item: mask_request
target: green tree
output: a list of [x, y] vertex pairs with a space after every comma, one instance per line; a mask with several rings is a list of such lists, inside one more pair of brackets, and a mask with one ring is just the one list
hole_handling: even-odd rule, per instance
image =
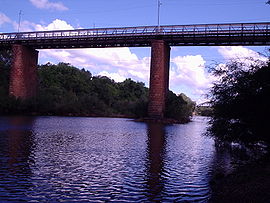
[[0, 50], [0, 93], [1, 97], [6, 96], [7, 96], [8, 92], [9, 78], [10, 71], [11, 59], [11, 51], [9, 50]]
[[195, 109], [196, 103], [194, 102], [188, 97], [185, 94], [181, 93], [181, 94], [177, 96], [176, 94], [171, 91], [169, 91], [167, 97], [166, 106], [165, 117], [174, 119], [179, 120], [184, 122], [188, 122], [189, 121], [191, 116]]
[[3, 112], [5, 113], [9, 111], [9, 109], [12, 105], [13, 102], [8, 98], [9, 80], [10, 71], [11, 59], [11, 50], [6, 50], [6, 49], [4, 50], [0, 50], [0, 113]]
[[118, 92], [119, 92], [117, 101], [115, 104], [115, 108], [120, 112], [123, 114], [127, 114], [131, 116], [140, 117], [145, 117], [147, 116], [148, 96], [148, 90], [142, 82], [138, 82], [132, 81], [130, 78], [118, 84]]
[[264, 141], [268, 143], [270, 142], [270, 137], [267, 132], [269, 132], [269, 120], [270, 110], [269, 106], [270, 100], [270, 62], [265, 63], [263, 62], [254, 62], [249, 65], [234, 61], [226, 65], [226, 68], [222, 67], [217, 68], [214, 73], [221, 79], [215, 83], [211, 91], [212, 98], [211, 99], [211, 103], [214, 110], [213, 115], [208, 133], [216, 138], [216, 139], [224, 141], [248, 143], [255, 143], [259, 141]]
[[90, 106], [86, 106], [84, 102], [81, 102], [82, 98], [85, 101], [87, 96], [90, 97], [92, 76], [90, 72], [84, 70], [80, 70], [66, 63], [61, 63], [54, 65], [49, 63], [44, 65], [43, 65], [38, 68], [39, 80], [39, 90], [37, 104], [41, 113], [58, 114], [63, 115], [67, 113], [80, 114], [83, 110], [86, 114], [90, 112]]
[[[81, 70], [67, 63], [62, 63], [54, 64], [48, 63], [38, 67], [39, 89], [36, 99], [22, 100], [8, 97], [8, 82], [11, 59], [10, 52], [0, 52], [0, 113], [9, 114], [26, 114], [33, 113], [41, 115], [69, 115], [116, 116], [139, 117], [146, 117], [148, 104], [148, 90], [142, 82], [135, 82], [129, 78], [122, 82], [118, 83], [108, 77], [102, 76], [93, 76], [90, 72], [83, 69]], [[166, 117], [181, 120], [186, 120], [191, 115], [194, 104], [190, 99], [183, 94], [177, 96], [171, 92], [167, 104], [169, 109], [166, 113]]]

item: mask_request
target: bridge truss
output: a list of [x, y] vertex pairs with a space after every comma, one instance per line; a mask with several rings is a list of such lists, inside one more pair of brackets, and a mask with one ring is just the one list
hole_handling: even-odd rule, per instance
[[270, 23], [234, 23], [232, 24], [210, 24], [188, 25], [156, 26], [127, 27], [121, 28], [108, 28], [86, 29], [63, 30], [30, 32], [8, 33], [0, 33], [0, 48], [10, 47], [13, 44], [19, 44], [29, 46], [38, 49], [76, 48], [119, 47], [146, 47], [151, 46], [151, 40], [164, 40], [171, 46], [227, 46], [240, 45], [253, 46], [270, 45]]

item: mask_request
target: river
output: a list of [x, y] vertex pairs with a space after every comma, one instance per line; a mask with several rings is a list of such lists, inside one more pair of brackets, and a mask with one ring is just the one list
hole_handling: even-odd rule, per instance
[[52, 202], [59, 201], [120, 202], [151, 202], [156, 201], [169, 202], [178, 201], [207, 202], [211, 195], [210, 181], [217, 172], [228, 173], [233, 167], [233, 158], [230, 153], [222, 150], [217, 150], [212, 139], [203, 135], [206, 129], [208, 119], [204, 117], [195, 117], [189, 124], [175, 125], [150, 124], [135, 122], [129, 119], [107, 118], [59, 117], [0, 117], [0, 202], [11, 201], [27, 201], [31, 202], [44, 201]]

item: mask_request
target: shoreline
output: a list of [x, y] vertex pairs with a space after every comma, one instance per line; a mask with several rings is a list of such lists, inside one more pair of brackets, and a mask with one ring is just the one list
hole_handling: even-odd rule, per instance
[[135, 122], [140, 122], [151, 123], [166, 124], [164, 125], [175, 124], [185, 124], [192, 121], [190, 120], [192, 119], [187, 119], [187, 118], [179, 120], [167, 118], [160, 119], [158, 118], [141, 118], [137, 119], [134, 119]]
[[210, 183], [212, 191], [212, 195], [209, 202], [242, 202], [268, 202], [270, 198], [270, 159], [269, 155], [257, 160], [252, 162], [244, 166], [240, 167], [231, 173], [223, 177], [214, 177]]
[[138, 118], [130, 116], [124, 115], [113, 115], [109, 116], [94, 114], [63, 114], [65, 115], [59, 114], [60, 115], [54, 114], [43, 114], [33, 113], [34, 112], [27, 114], [8, 114], [0, 115], [0, 116], [5, 117], [22, 116], [31, 117], [48, 116], [67, 117], [75, 117], [102, 118], [121, 118], [132, 119], [132, 121], [136, 122], [155, 123], [168, 125], [173, 124], [185, 124], [191, 122], [191, 119], [189, 118], [184, 118], [180, 120], [173, 119], [169, 118], [162, 118], [164, 119], [156, 118], [151, 118], [147, 117], [143, 118]]

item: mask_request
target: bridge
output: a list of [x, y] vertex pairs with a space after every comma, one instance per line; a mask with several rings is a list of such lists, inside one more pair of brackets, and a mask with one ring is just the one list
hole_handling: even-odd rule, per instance
[[11, 69], [9, 93], [15, 97], [25, 99], [30, 98], [36, 95], [37, 87], [37, 75], [36, 70], [38, 58], [38, 51], [35, 49], [59, 49], [82, 48], [130, 47], [151, 47], [150, 87], [148, 113], [150, 117], [162, 118], [165, 110], [165, 105], [166, 95], [168, 90], [169, 78], [170, 46], [235, 46], [239, 45], [248, 46], [265, 46], [270, 45], [270, 23], [234, 23], [232, 24], [210, 24], [188, 25], [156, 26], [145, 26], [135, 27], [113, 28], [83, 29], [71, 30], [40, 31], [34, 32], [0, 33], [0, 49], [7, 49], [11, 48], [13, 53], [12, 67]]
[[37, 49], [55, 49], [59, 48], [63, 49], [68, 48], [93, 48], [116, 47], [150, 47], [152, 40], [164, 40], [170, 46], [216, 46], [249, 45], [270, 45], [269, 39], [270, 31], [270, 23], [236, 23], [232, 24], [211, 24], [189, 25], [157, 26], [126, 27], [122, 28], [110, 28], [88, 29], [49, 31], [28, 32], [12, 33], [4, 33], [0, 34], [0, 47], [9, 46], [13, 44], [19, 44]]

